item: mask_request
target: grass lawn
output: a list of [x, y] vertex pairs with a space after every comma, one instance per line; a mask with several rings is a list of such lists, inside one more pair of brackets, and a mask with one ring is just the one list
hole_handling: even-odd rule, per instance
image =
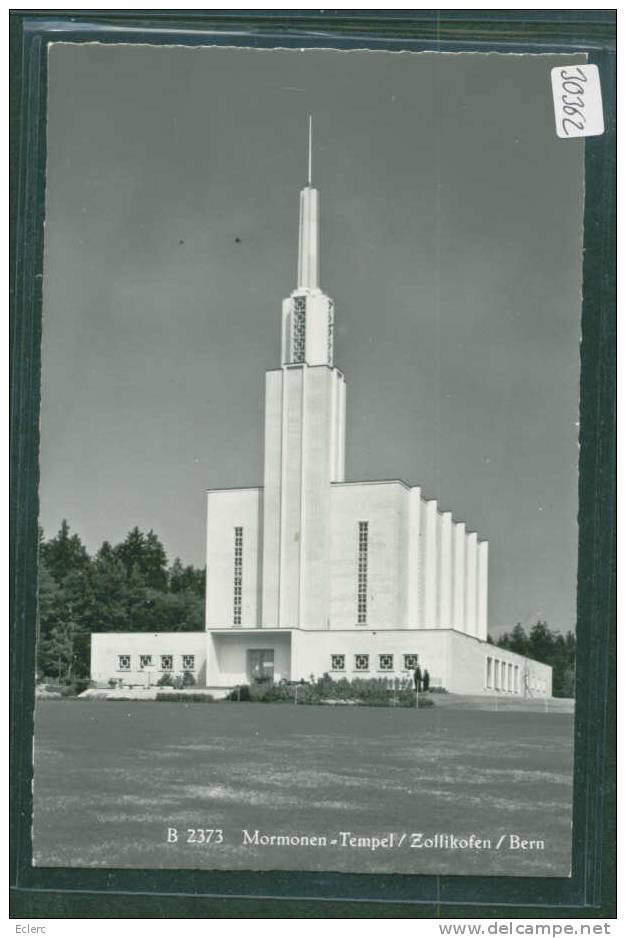
[[[416, 710], [267, 704], [197, 704], [56, 700], [38, 702], [36, 711], [34, 855], [37, 866], [259, 869], [295, 869], [386, 872], [564, 876], [569, 874], [574, 719], [571, 714], [479, 711], [447, 708]], [[326, 846], [242, 846], [242, 829], [254, 834], [327, 837]], [[437, 834], [491, 839], [491, 848], [410, 847], [414, 833], [430, 838]], [[390, 847], [341, 846], [341, 831], [357, 837], [394, 837]], [[222, 829], [223, 843], [186, 843], [188, 829]], [[544, 846], [512, 849], [511, 834]], [[178, 829], [178, 843], [167, 843], [167, 828]]]

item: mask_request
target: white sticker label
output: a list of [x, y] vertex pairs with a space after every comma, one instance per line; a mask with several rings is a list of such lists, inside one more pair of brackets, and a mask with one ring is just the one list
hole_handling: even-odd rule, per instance
[[597, 65], [589, 65], [561, 66], [550, 69], [555, 114], [556, 132], [560, 138], [569, 138], [600, 135], [604, 132], [601, 91]]

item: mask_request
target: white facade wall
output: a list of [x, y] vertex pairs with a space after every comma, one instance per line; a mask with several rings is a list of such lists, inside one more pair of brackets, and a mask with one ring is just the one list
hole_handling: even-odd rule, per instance
[[[198, 685], [204, 686], [206, 679], [206, 632], [134, 632], [112, 633], [91, 633], [91, 679], [99, 685], [106, 685], [110, 679], [121, 681], [128, 686], [154, 686], [165, 671], [175, 675], [184, 673], [182, 655], [194, 655], [194, 667], [191, 671]], [[149, 672], [140, 668], [141, 655], [151, 655], [155, 671]], [[173, 668], [162, 668], [161, 655], [173, 655]], [[130, 669], [120, 667], [119, 656], [130, 656]]]
[[281, 491], [283, 423], [282, 417], [284, 381], [282, 371], [270, 371], [266, 373], [265, 390], [264, 465], [263, 512], [262, 587], [262, 625], [266, 628], [277, 628], [279, 624], [280, 558], [281, 518]]
[[409, 628], [418, 628], [420, 623], [421, 597], [420, 569], [421, 561], [421, 541], [420, 536], [422, 508], [421, 491], [420, 487], [412, 487], [408, 494], [408, 508], [409, 516], [408, 520], [407, 567], [407, 624]]
[[335, 482], [343, 482], [345, 479], [345, 452], [346, 430], [346, 402], [347, 386], [344, 376], [339, 372], [341, 379], [338, 383], [338, 412], [336, 436], [337, 436], [337, 467], [335, 475], [332, 477]]
[[[288, 497], [258, 489], [212, 491], [208, 493], [207, 552], [207, 628], [233, 628], [234, 530], [237, 525], [244, 529], [242, 627], [334, 629], [349, 628], [451, 628], [486, 639], [488, 542], [478, 542], [475, 533], [466, 534], [464, 524], [453, 522], [450, 512], [438, 513], [436, 500], [423, 500], [419, 487], [409, 487], [398, 481], [323, 484], [319, 474], [312, 467], [286, 483], [299, 491], [287, 507]], [[367, 591], [367, 622], [357, 623], [358, 529], [360, 521], [368, 522]], [[282, 502], [283, 524], [278, 524], [264, 508]], [[264, 551], [268, 543], [272, 552], [266, 557]], [[283, 595], [280, 611], [277, 600], [279, 593]], [[326, 399], [332, 416], [332, 399]], [[287, 467], [287, 475], [292, 475], [293, 465]]]
[[[455, 632], [450, 632], [450, 679], [448, 690], [458, 693], [475, 694], [499, 694], [541, 698], [552, 696], [552, 668], [507, 650]], [[487, 659], [491, 659], [490, 667]]]
[[345, 480], [345, 429], [346, 385], [345, 380], [342, 374], [335, 370], [331, 388], [328, 396], [330, 436], [328, 478], [333, 482], [341, 482]]
[[[278, 470], [279, 500], [279, 553], [277, 559], [279, 570], [278, 627], [298, 627], [300, 614], [300, 576], [303, 468], [302, 464], [303, 450], [303, 436], [306, 431], [302, 414], [304, 393], [303, 382], [305, 368], [300, 366], [283, 370], [282, 446]], [[272, 567], [274, 560], [264, 553], [264, 557]], [[270, 482], [266, 477], [265, 488], [269, 487]]]
[[345, 411], [344, 378], [337, 370], [326, 366], [312, 367], [299, 365], [268, 373], [266, 383], [265, 511], [263, 553], [263, 626], [267, 628], [327, 627], [330, 619], [330, 572], [331, 482], [343, 478]]
[[482, 641], [487, 641], [488, 625], [488, 550], [489, 546], [487, 541], [480, 541], [478, 547], [478, 592], [477, 619], [477, 635]]
[[465, 631], [465, 560], [466, 552], [465, 545], [466, 539], [465, 526], [464, 522], [454, 522], [453, 527], [453, 597], [452, 622], [453, 628], [459, 631]]
[[243, 530], [241, 627], [253, 628], [260, 626], [261, 593], [262, 587], [261, 548], [263, 492], [259, 489], [210, 490], [207, 494], [207, 559], [206, 588], [206, 628], [222, 628], [234, 625], [235, 528], [240, 526]]
[[[344, 380], [338, 371], [325, 367], [304, 369], [302, 480], [302, 494], [300, 532], [300, 557], [299, 561], [300, 581], [299, 616], [296, 624], [303, 628], [330, 627], [331, 609], [331, 531], [332, 527], [330, 482], [335, 480], [330, 470], [343, 472], [336, 459], [338, 427], [341, 418], [336, 406], [340, 401], [339, 387]], [[289, 618], [280, 623], [289, 626]]]
[[[344, 677], [350, 680], [358, 678], [412, 678], [412, 670], [405, 668], [404, 655], [418, 655], [420, 667], [428, 669], [432, 686], [445, 686], [448, 680], [445, 634], [440, 631], [395, 629], [376, 631], [369, 629], [357, 633], [353, 628], [322, 633], [305, 632], [301, 631], [292, 635], [292, 680], [308, 679], [311, 673], [317, 676], [327, 673], [338, 679]], [[393, 671], [381, 670], [378, 657], [382, 654], [393, 656]], [[332, 655], [345, 655], [345, 671], [332, 671]], [[365, 671], [356, 669], [356, 655], [369, 655], [369, 669]]]
[[423, 600], [422, 607], [421, 628], [428, 629], [436, 626], [437, 616], [438, 546], [438, 516], [436, 499], [422, 502], [423, 508], [423, 520], [421, 545], [422, 549], [422, 590]]
[[437, 627], [443, 629], [450, 628], [452, 624], [452, 575], [453, 571], [452, 538], [452, 516], [449, 511], [439, 515], [439, 554], [438, 573], [439, 571], [437, 598], [438, 602]]
[[[331, 545], [331, 610], [329, 628], [334, 629], [352, 628], [363, 631], [367, 628], [390, 629], [407, 626], [409, 601], [408, 578], [409, 489], [399, 481], [384, 482], [336, 484], [332, 486], [331, 499], [332, 540]], [[360, 521], [368, 521], [367, 580], [367, 623], [357, 625], [358, 543]]]
[[471, 532], [466, 535], [465, 553], [465, 603], [464, 624], [463, 631], [469, 635], [476, 636], [477, 587], [477, 533]]

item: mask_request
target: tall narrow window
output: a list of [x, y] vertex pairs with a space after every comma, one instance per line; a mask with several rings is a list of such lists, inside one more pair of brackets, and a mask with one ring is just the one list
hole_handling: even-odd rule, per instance
[[242, 625], [242, 572], [243, 550], [243, 527], [234, 527], [234, 565], [233, 588], [233, 625], [238, 626]]
[[367, 624], [368, 550], [368, 521], [360, 521], [358, 524], [358, 560], [357, 583], [357, 624]]
[[293, 305], [292, 344], [292, 363], [301, 363], [305, 361], [306, 345], [306, 297], [295, 297]]

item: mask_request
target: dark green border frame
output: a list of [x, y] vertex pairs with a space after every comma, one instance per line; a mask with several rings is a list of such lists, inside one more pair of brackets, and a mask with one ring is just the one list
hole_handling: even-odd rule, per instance
[[[11, 555], [11, 784], [12, 806], [10, 882], [13, 918], [312, 918], [554, 917], [613, 918], [615, 912], [615, 271], [615, 10], [534, 10], [226, 11], [27, 10], [11, 12], [11, 222]], [[45, 179], [46, 47], [50, 41], [95, 41], [101, 42], [203, 44], [258, 46], [404, 49], [416, 51], [587, 52], [600, 71], [605, 113], [605, 135], [586, 139], [579, 503], [578, 658], [576, 693], [573, 861], [572, 879], [540, 878], [427, 876], [285, 872], [56, 869], [31, 868], [31, 795], [36, 613], [40, 357]]]

